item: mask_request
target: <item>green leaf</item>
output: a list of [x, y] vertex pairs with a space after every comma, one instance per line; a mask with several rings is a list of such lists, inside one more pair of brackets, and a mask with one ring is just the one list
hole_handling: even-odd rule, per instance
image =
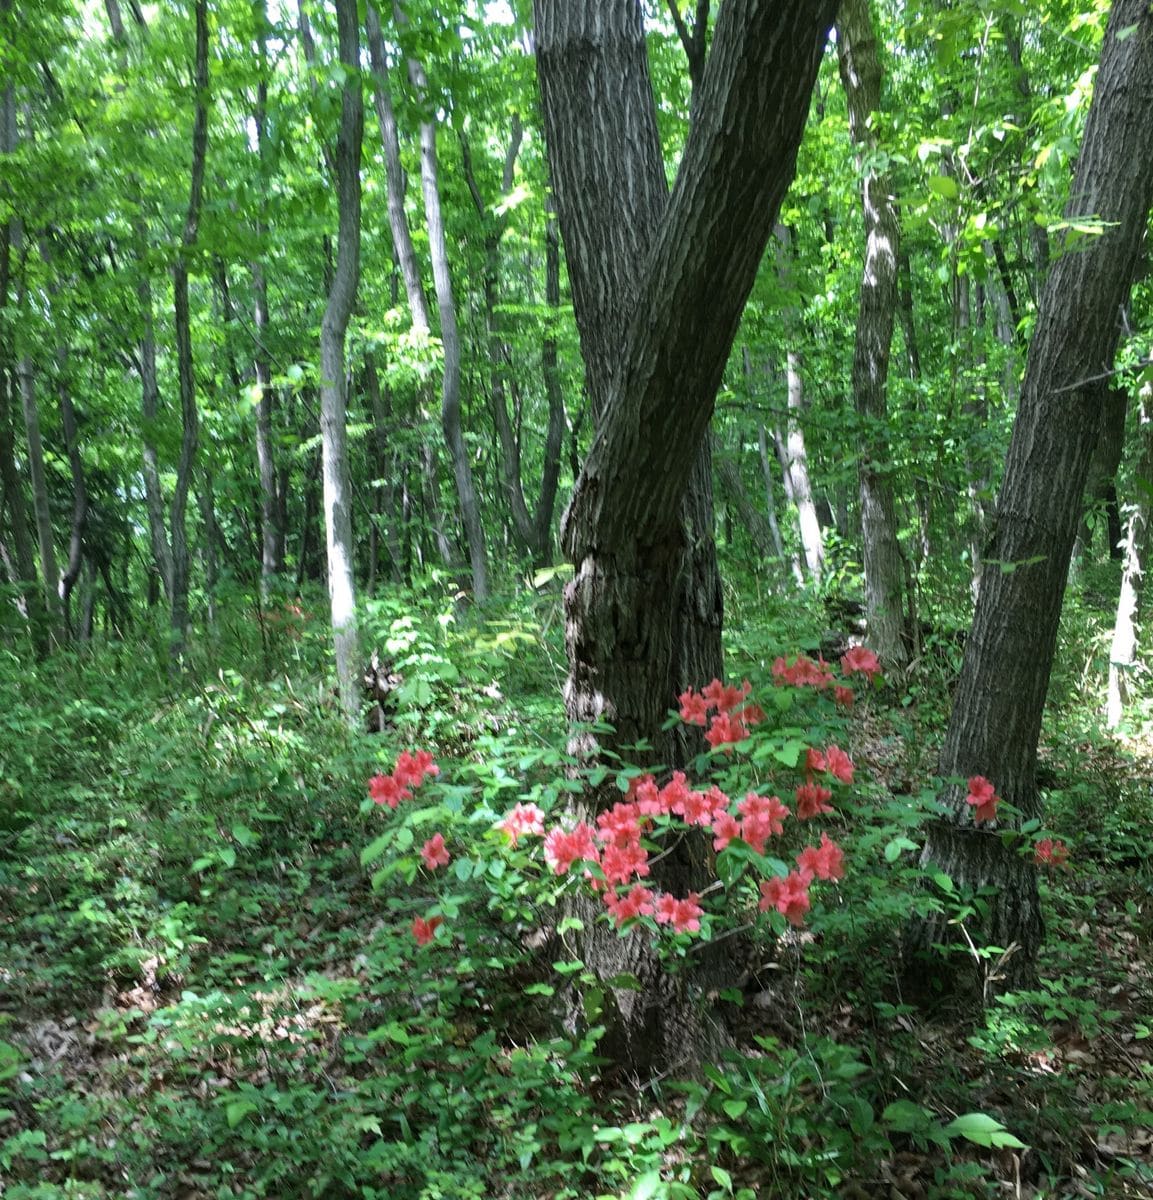
[[229, 1128], [234, 1129], [250, 1114], [257, 1111], [258, 1106], [250, 1100], [238, 1100], [228, 1104], [226, 1108], [226, 1117]]
[[724, 1169], [715, 1165], [710, 1165], [710, 1172], [715, 1182], [719, 1184], [726, 1192], [731, 1193], [733, 1189], [731, 1174]]
[[237, 855], [235, 849], [230, 846], [225, 846], [218, 853], [219, 860], [229, 869], [235, 867], [237, 859]]
[[1026, 1145], [1009, 1132], [1002, 1124], [987, 1114], [976, 1112], [961, 1115], [944, 1127], [944, 1133], [950, 1137], [961, 1137], [977, 1145], [985, 1147], [1025, 1149]]
[[237, 823], [232, 826], [231, 831], [232, 836], [241, 846], [246, 847], [251, 846], [259, 841], [259, 834], [247, 826], [242, 823]]
[[897, 1132], [905, 1132], [909, 1133], [923, 1130], [932, 1119], [932, 1112], [909, 1100], [899, 1100], [888, 1105], [881, 1116], [884, 1123]]
[[958, 185], [954, 179], [947, 175], [934, 175], [927, 180], [928, 189], [934, 194], [947, 200], [957, 200], [960, 194]]
[[907, 837], [900, 836], [890, 841], [886, 846], [884, 852], [884, 856], [887, 862], [892, 863], [896, 861], [904, 850], [916, 850], [917, 844]]
[[548, 984], [539, 982], [526, 986], [523, 990], [523, 994], [528, 995], [540, 995], [550, 997], [555, 994], [555, 988]]
[[366, 866], [378, 858], [395, 839], [395, 834], [391, 831], [377, 838], [362, 850], [360, 854], [360, 866]]
[[638, 1178], [629, 1194], [629, 1200], [652, 1200], [662, 1189], [662, 1182], [659, 1170], [647, 1172]]
[[748, 1108], [748, 1101], [736, 1099], [738, 1100], [726, 1100], [722, 1102], [722, 1108], [725, 1113], [730, 1119], [735, 1120], [742, 1116]]

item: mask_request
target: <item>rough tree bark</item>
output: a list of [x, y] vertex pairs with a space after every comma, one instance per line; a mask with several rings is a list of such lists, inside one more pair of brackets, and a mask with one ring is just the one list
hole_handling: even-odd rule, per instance
[[364, 122], [359, 61], [359, 28], [356, 0], [336, 0], [340, 60], [347, 74], [342, 92], [341, 118], [333, 157], [338, 203], [338, 237], [337, 260], [321, 329], [321, 418], [323, 494], [331, 620], [341, 706], [349, 723], [356, 723], [360, 707], [359, 680], [361, 667], [356, 616], [350, 482], [347, 451], [345, 339], [359, 284], [361, 227], [361, 185], [360, 172]]
[[[720, 11], [676, 185], [667, 201], [639, 4], [634, 0], [535, 0], [536, 45], [548, 151], [597, 430], [562, 527], [562, 544], [576, 571], [566, 591], [567, 712], [574, 722], [609, 721], [616, 731], [598, 744], [586, 737], [577, 746], [591, 754], [648, 740], [657, 761], [676, 762], [688, 749], [660, 729], [679, 688], [717, 675], [721, 605], [712, 537], [706, 432], [735, 331], [794, 165], [815, 76], [835, 7], [833, 0], [729, 0]], [[701, 1027], [684, 988], [665, 975], [640, 940], [592, 935], [585, 948], [586, 961], [604, 978], [624, 966], [640, 976], [646, 991], [614, 993], [615, 1050], [635, 1072], [671, 1066], [694, 1054]], [[700, 861], [690, 853], [662, 885], [675, 889], [696, 877]]]
[[[1111, 12], [1066, 215], [1071, 219], [1093, 215], [1105, 223], [1102, 235], [1055, 260], [1046, 279], [986, 558], [1015, 568], [985, 573], [939, 766], [943, 777], [986, 776], [1019, 813], [996, 823], [1002, 829], [1041, 815], [1036, 776], [1037, 746], [1069, 562], [1099, 418], [1099, 390], [1094, 378], [1111, 369], [1119, 334], [1119, 311], [1127, 296], [1153, 196], [1153, 11], [1146, 0], [1116, 0]], [[950, 812], [930, 826], [922, 860], [943, 870], [962, 888], [994, 887], [986, 918], [970, 936], [1013, 951], [999, 973], [1009, 987], [1032, 977], [1043, 932], [1034, 864], [1000, 829], [974, 825], [963, 787], [947, 782], [942, 797]], [[932, 956], [931, 945], [952, 940], [944, 915], [910, 927], [907, 949]]]
[[880, 108], [881, 70], [877, 42], [866, 0], [843, 0], [837, 24], [839, 69], [848, 104], [850, 137], [856, 147], [864, 214], [865, 250], [852, 370], [854, 401], [861, 427], [858, 469], [868, 634], [870, 644], [886, 667], [900, 669], [907, 661], [904, 594], [905, 566], [900, 546], [888, 440], [886, 395], [891, 343], [898, 301], [897, 264], [900, 230], [892, 183], [886, 171], [878, 168], [877, 137], [871, 121]]
[[194, 71], [196, 101], [192, 140], [192, 155], [189, 198], [180, 248], [173, 266], [174, 321], [182, 421], [182, 437], [175, 484], [170, 509], [170, 526], [172, 569], [170, 637], [170, 651], [174, 663], [183, 657], [189, 622], [190, 557], [187, 540], [186, 512], [193, 474], [199, 434], [189, 304], [189, 262], [197, 241], [205, 171], [208, 128], [208, 32], [207, 0], [197, 0], [195, 8], [196, 41]]

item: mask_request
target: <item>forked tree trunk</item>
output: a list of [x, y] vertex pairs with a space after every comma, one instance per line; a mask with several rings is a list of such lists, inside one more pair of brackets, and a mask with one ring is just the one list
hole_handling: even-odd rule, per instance
[[1131, 683], [1137, 658], [1137, 639], [1138, 621], [1143, 608], [1148, 609], [1148, 594], [1145, 588], [1153, 506], [1149, 489], [1153, 484], [1153, 398], [1145, 397], [1138, 413], [1139, 427], [1138, 439], [1139, 451], [1136, 475], [1143, 484], [1129, 515], [1123, 547], [1123, 571], [1111, 648], [1106, 703], [1106, 720], [1109, 728], [1116, 729], [1120, 724], [1126, 708], [1138, 690]]
[[[736, 328], [793, 167], [816, 72], [833, 13], [833, 2], [730, 0], [720, 12], [676, 186], [667, 200], [639, 3], [616, 0], [535, 0], [536, 44], [548, 150], [597, 429], [562, 529], [562, 544], [576, 571], [565, 598], [569, 674], [565, 703], [571, 720], [612, 722], [613, 735], [577, 744], [592, 755], [647, 739], [656, 761], [684, 762], [688, 745], [660, 728], [680, 686], [698, 685], [720, 671], [721, 598], [711, 530], [711, 478], [706, 431]], [[638, 975], [645, 990], [612, 992], [611, 1039], [615, 1051], [635, 1072], [672, 1067], [697, 1053], [705, 1029], [691, 991], [703, 981], [669, 977], [642, 938], [621, 939], [598, 924], [589, 929], [584, 958], [603, 980], [623, 967]], [[669, 857], [662, 886], [681, 893], [701, 878], [701, 846], [692, 842], [686, 854]]]
[[182, 439], [171, 506], [171, 546], [172, 556], [170, 650], [173, 662], [179, 661], [184, 655], [189, 621], [190, 556], [187, 541], [186, 514], [198, 443], [198, 416], [196, 400], [189, 301], [189, 260], [197, 241], [206, 160], [208, 121], [208, 31], [207, 0], [197, 0], [195, 8], [196, 40], [194, 75], [196, 102], [192, 141], [192, 159], [189, 199], [180, 249], [173, 268], [175, 332], [182, 421]]
[[346, 73], [334, 160], [339, 211], [337, 260], [321, 330], [321, 418], [323, 491], [331, 620], [341, 706], [350, 725], [357, 721], [360, 703], [358, 684], [361, 668], [356, 614], [350, 484], [347, 449], [345, 336], [357, 294], [360, 267], [361, 205], [360, 165], [363, 135], [363, 108], [359, 70], [359, 29], [356, 0], [336, 0], [340, 60]]
[[[964, 786], [947, 783], [942, 796], [949, 813], [930, 825], [923, 860], [947, 873], [960, 888], [993, 887], [985, 919], [967, 927], [974, 941], [1013, 950], [1000, 972], [1002, 986], [1032, 979], [1043, 929], [1032, 857], [1019, 841], [1003, 837], [1003, 831], [1042, 815], [1036, 777], [1037, 746], [1070, 557], [1099, 417], [1099, 390], [1094, 378], [1111, 369], [1119, 335], [1119, 311], [1129, 291], [1153, 195], [1153, 13], [1147, 0], [1117, 0], [1111, 12], [1066, 216], [1074, 221], [1091, 215], [1103, 221], [1103, 233], [1055, 261], [1048, 274], [1035, 328], [987, 556], [1007, 568], [985, 572], [940, 762], [941, 775], [951, 777], [986, 776], [1017, 813], [1003, 813], [994, 829], [974, 823]], [[947, 913], [910, 928], [908, 950], [932, 957], [932, 944], [953, 941]]]
[[880, 108], [881, 72], [877, 42], [866, 0], [843, 0], [838, 22], [838, 51], [840, 72], [848, 103], [850, 135], [856, 147], [864, 214], [865, 252], [852, 372], [855, 405], [861, 426], [858, 472], [869, 644], [886, 667], [900, 670], [908, 656], [905, 640], [905, 568], [899, 542], [887, 423], [887, 384], [891, 343], [897, 308], [897, 256], [901, 231], [889, 173], [877, 167], [878, 142], [871, 121]]

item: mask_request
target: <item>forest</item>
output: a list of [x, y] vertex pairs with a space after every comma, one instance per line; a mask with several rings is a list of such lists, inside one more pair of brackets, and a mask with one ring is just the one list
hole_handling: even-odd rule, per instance
[[1153, 759], [1153, 599], [1143, 571], [1153, 538], [1153, 4], [1131, 0], [0, 0], [0, 1194], [9, 1200], [925, 1200], [1153, 1197]]

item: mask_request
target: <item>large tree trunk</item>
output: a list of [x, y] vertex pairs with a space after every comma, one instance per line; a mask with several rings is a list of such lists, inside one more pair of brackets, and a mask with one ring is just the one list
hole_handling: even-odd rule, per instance
[[[615, 730], [598, 744], [586, 737], [577, 746], [590, 754], [648, 740], [656, 761], [685, 761], [687, 744], [660, 729], [680, 687], [719, 675], [721, 600], [711, 528], [711, 478], [706, 431], [733, 337], [782, 197], [791, 179], [810, 95], [834, 8], [833, 2], [730, 0], [721, 11], [673, 196], [667, 199], [639, 5], [632, 0], [535, 0], [537, 53], [548, 149], [597, 430], [564, 523], [561, 542], [576, 571], [566, 591], [567, 712], [575, 722], [609, 721]], [[647, 990], [615, 994], [614, 1046], [636, 1072], [672, 1066], [697, 1053], [702, 1027], [685, 980], [668, 978], [642, 940], [600, 936], [595, 925], [585, 948], [586, 960], [604, 978], [624, 958]], [[679, 891], [702, 877], [699, 845], [668, 859], [663, 886]]]
[[339, 55], [347, 75], [343, 90], [341, 118], [334, 159], [339, 210], [337, 260], [321, 330], [321, 412], [323, 488], [331, 619], [341, 705], [350, 724], [358, 718], [360, 661], [355, 602], [350, 484], [347, 449], [345, 336], [356, 298], [360, 271], [361, 201], [360, 165], [363, 135], [363, 108], [359, 70], [359, 31], [356, 0], [337, 0]]
[[1153, 476], [1153, 399], [1145, 397], [1138, 413], [1139, 429], [1138, 437], [1139, 451], [1136, 475], [1144, 484], [1130, 513], [1123, 548], [1123, 571], [1111, 648], [1106, 703], [1106, 719], [1109, 729], [1117, 728], [1136, 689], [1130, 685], [1137, 658], [1137, 638], [1138, 620], [1147, 597], [1144, 585], [1151, 539], [1150, 530], [1153, 507], [1149, 489]]
[[189, 260], [197, 241], [206, 160], [208, 121], [208, 31], [207, 0], [198, 0], [195, 7], [196, 41], [194, 75], [196, 102], [192, 141], [192, 158], [189, 197], [180, 249], [173, 267], [175, 331], [182, 423], [182, 439], [170, 512], [172, 564], [170, 651], [174, 662], [182, 658], [185, 650], [189, 620], [190, 557], [187, 540], [186, 511], [192, 480], [199, 435], [189, 305]]
[[899, 542], [888, 439], [886, 394], [891, 343], [897, 307], [897, 255], [901, 230], [889, 174], [877, 168], [877, 142], [870, 120], [880, 107], [881, 73], [877, 42], [866, 0], [843, 0], [838, 22], [838, 51], [840, 72], [848, 103], [850, 135], [858, 150], [857, 161], [861, 172], [866, 254], [860, 292], [852, 377], [855, 404], [861, 427], [858, 468], [867, 618], [870, 644], [886, 667], [900, 669], [906, 661], [904, 585], [905, 568]]
[[[939, 767], [944, 777], [984, 775], [1018, 812], [1001, 816], [997, 825], [1010, 828], [1041, 814], [1035, 774], [1038, 737], [1051, 669], [1068, 566], [1099, 417], [1099, 387], [1092, 379], [1111, 369], [1119, 335], [1119, 311], [1128, 293], [1153, 196], [1153, 11], [1146, 0], [1117, 0], [1111, 13], [1066, 215], [1072, 220], [1092, 215], [1103, 222], [1103, 233], [1055, 261], [1046, 279], [986, 559], [1012, 569], [985, 572]], [[945, 871], [960, 888], [995, 887], [983, 925], [968, 927], [975, 940], [1014, 950], [999, 973], [1008, 986], [1033, 977], [1042, 928], [1034, 865], [1018, 844], [975, 824], [962, 787], [949, 783], [942, 794], [950, 812], [930, 826], [923, 859]], [[908, 948], [930, 955], [932, 943], [953, 940], [944, 915], [911, 928]]]
[[1123, 556], [1121, 521], [1116, 486], [1117, 473], [1123, 457], [1128, 396], [1124, 390], [1111, 387], [1106, 383], [1100, 387], [1100, 426], [1090, 464], [1083, 509], [1083, 517], [1079, 530], [1074, 553], [1076, 557], [1088, 555], [1092, 544], [1092, 530], [1088, 520], [1088, 510], [1093, 508], [1096, 519], [1104, 518], [1108, 557], [1119, 561]]

